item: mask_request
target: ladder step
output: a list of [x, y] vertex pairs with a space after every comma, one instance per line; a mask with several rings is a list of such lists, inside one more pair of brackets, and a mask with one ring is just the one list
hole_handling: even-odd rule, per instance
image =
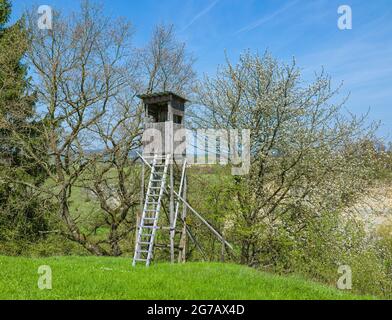
[[155, 218], [149, 217], [145, 217], [144, 220], [158, 220], [154, 217]]
[[137, 242], [141, 247], [142, 245], [145, 246], [149, 245], [151, 241], [145, 240], [141, 241], [143, 240]]
[[148, 204], [159, 204], [159, 202], [145, 202]]
[[137, 259], [133, 259], [136, 261], [147, 261], [147, 259], [135, 258]]
[[148, 253], [151, 251], [147, 250], [139, 250], [136, 252], [141, 253]]
[[158, 226], [154, 227], [156, 226], [141, 226], [142, 228], [153, 229], [159, 229], [159, 227]]

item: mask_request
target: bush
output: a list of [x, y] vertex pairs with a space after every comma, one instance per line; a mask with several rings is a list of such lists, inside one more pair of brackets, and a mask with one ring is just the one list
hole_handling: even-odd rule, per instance
[[[282, 274], [296, 274], [312, 280], [328, 284], [335, 287], [341, 275], [338, 271], [339, 266], [348, 265], [352, 271], [352, 283], [354, 292], [362, 294], [369, 294], [392, 299], [392, 225], [383, 227], [376, 236], [369, 234], [362, 222], [346, 213], [344, 207], [334, 211], [325, 210], [318, 214], [309, 214], [306, 207], [298, 205], [289, 212], [272, 221], [265, 219], [256, 219], [252, 220], [252, 216], [247, 214], [247, 207], [242, 204], [252, 205], [252, 197], [246, 194], [246, 188], [227, 172], [218, 170], [216, 172], [190, 179], [190, 200], [220, 232], [225, 232], [226, 237], [235, 247], [235, 254], [229, 258], [233, 261], [249, 265], [264, 271]], [[206, 232], [202, 232], [199, 225], [197, 238], [208, 253], [211, 260], [220, 260], [220, 245]], [[306, 223], [298, 227], [298, 220], [292, 218], [301, 215], [307, 216]], [[240, 203], [237, 199], [237, 193], [250, 200]], [[189, 259], [200, 259], [199, 255], [194, 252]], [[296, 210], [304, 210], [300, 215]], [[191, 227], [196, 222], [191, 222]]]

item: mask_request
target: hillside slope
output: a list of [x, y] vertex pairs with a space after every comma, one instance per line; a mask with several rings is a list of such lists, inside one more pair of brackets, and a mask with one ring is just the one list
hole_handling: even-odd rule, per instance
[[[190, 263], [182, 265], [157, 264], [148, 268], [141, 266], [132, 269], [130, 259], [120, 258], [74, 257], [62, 257], [37, 259], [4, 257], [0, 256], [0, 299], [356, 299], [367, 298], [352, 295], [318, 284], [293, 277], [282, 277], [264, 273], [240, 265], [213, 263]], [[39, 290], [37, 286], [38, 278], [38, 268], [42, 265], [49, 265], [52, 271], [53, 285], [52, 290]]]

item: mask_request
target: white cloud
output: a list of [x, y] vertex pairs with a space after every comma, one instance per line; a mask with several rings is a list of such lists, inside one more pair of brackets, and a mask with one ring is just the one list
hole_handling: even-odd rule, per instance
[[209, 5], [193, 17], [190, 21], [182, 30], [182, 32], [189, 28], [192, 25], [199, 19], [206, 14], [215, 7], [215, 5], [221, 0], [215, 0]]
[[298, 3], [298, 0], [296, 0], [291, 2], [274, 12], [268, 15], [263, 17], [256, 21], [238, 30], [235, 34], [236, 35], [243, 32], [247, 32], [252, 30], [272, 20], [281, 14], [285, 12]]

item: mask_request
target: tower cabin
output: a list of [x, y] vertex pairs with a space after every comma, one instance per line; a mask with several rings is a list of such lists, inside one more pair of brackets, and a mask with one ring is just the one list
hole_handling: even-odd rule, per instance
[[183, 125], [185, 106], [185, 104], [188, 100], [176, 94], [169, 91], [164, 91], [166, 92], [152, 93], [139, 95], [138, 97], [143, 100], [145, 110], [146, 120], [145, 118], [146, 123], [163, 123], [167, 121], [173, 121], [174, 124]]
[[[144, 107], [144, 130], [155, 129], [161, 133], [162, 143], [162, 148], [159, 153], [164, 154], [168, 153], [165, 147], [168, 142], [168, 137], [172, 148], [170, 153], [173, 154], [179, 143], [185, 143], [185, 136], [182, 135], [181, 141], [174, 142], [173, 139], [179, 129], [184, 129], [185, 104], [188, 100], [175, 93], [168, 91], [164, 91], [165, 92], [150, 93], [139, 95], [137, 96], [143, 101]], [[143, 144], [145, 146], [147, 142], [150, 142], [150, 136], [145, 138]], [[167, 132], [169, 128], [171, 132]]]

